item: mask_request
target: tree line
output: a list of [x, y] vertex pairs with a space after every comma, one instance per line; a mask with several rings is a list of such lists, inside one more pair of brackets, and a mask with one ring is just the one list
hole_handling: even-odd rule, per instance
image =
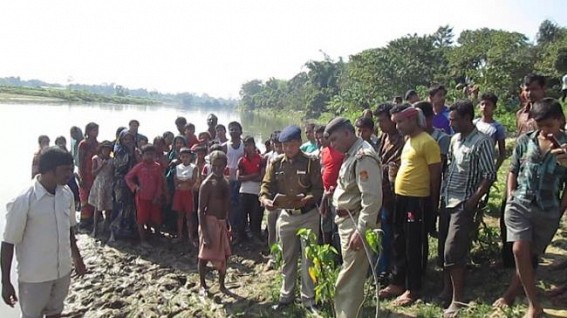
[[270, 78], [266, 81], [254, 80], [244, 83], [240, 90], [240, 108], [244, 110], [255, 110], [262, 109], [303, 111], [308, 117], [315, 118], [326, 112], [337, 114], [359, 113], [364, 108], [374, 109], [379, 104], [404, 94], [409, 89], [416, 89], [424, 99], [428, 87], [435, 83], [444, 84], [449, 90], [448, 100], [464, 97], [462, 91], [455, 89], [458, 84], [477, 85], [481, 92], [488, 91], [496, 93], [501, 101], [500, 112], [509, 112], [518, 108], [520, 87], [523, 77], [530, 72], [537, 72], [548, 77], [549, 96], [559, 95], [561, 76], [567, 72], [567, 28], [545, 19], [540, 25], [535, 42], [531, 42], [526, 35], [516, 32], [484, 28], [475, 30], [465, 30], [456, 37], [451, 26], [441, 26], [434, 34], [421, 35], [413, 34], [392, 40], [383, 47], [368, 49], [353, 55], [346, 62], [341, 58], [334, 60], [324, 53], [323, 60], [305, 62], [304, 70], [288, 80]]

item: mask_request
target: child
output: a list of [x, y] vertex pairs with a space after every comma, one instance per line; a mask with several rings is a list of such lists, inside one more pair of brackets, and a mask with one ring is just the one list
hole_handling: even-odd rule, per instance
[[[202, 169], [201, 174], [203, 178], [205, 178], [212, 174], [212, 169], [210, 159], [210, 155], [205, 156], [205, 164]], [[222, 146], [218, 144], [213, 144], [210, 149], [211, 153], [214, 151], [222, 151]], [[225, 174], [229, 174], [226, 168], [225, 170]]]
[[227, 142], [228, 140], [226, 136], [226, 128], [224, 125], [220, 124], [219, 124], [215, 126], [216, 135], [215, 142], [221, 144], [221, 145]]
[[99, 216], [105, 211], [104, 229], [109, 229], [110, 221], [113, 205], [112, 190], [114, 171], [113, 158], [111, 158], [111, 153], [114, 145], [109, 141], [103, 141], [99, 147], [98, 154], [92, 157], [92, 174], [94, 175], [95, 179], [89, 195], [88, 201], [95, 209], [93, 217], [93, 227], [92, 236], [96, 237], [98, 232]]
[[156, 161], [161, 165], [165, 172], [169, 165], [168, 150], [166, 143], [166, 142], [164, 138], [160, 136], [156, 136], [153, 141], [153, 144], [156, 148]]
[[230, 245], [227, 221], [230, 200], [229, 195], [229, 185], [223, 174], [225, 168], [227, 164], [227, 157], [222, 151], [213, 151], [210, 155], [213, 173], [204, 180], [200, 188], [199, 201], [199, 260], [198, 267], [200, 278], [200, 295], [204, 297], [207, 293], [207, 286], [205, 281], [206, 269], [207, 263], [210, 261], [219, 272], [219, 282], [221, 292], [227, 292], [224, 282], [228, 257], [231, 255]]
[[54, 142], [56, 146], [60, 147], [59, 148], [64, 150], [68, 152], [67, 148], [66, 147], [66, 138], [64, 136], [60, 136], [56, 138]]
[[156, 153], [156, 148], [151, 143], [142, 147], [142, 162], [139, 163], [126, 175], [125, 180], [128, 186], [135, 195], [135, 199], [137, 214], [136, 213], [137, 220], [138, 232], [142, 246], [147, 248], [152, 247], [147, 243], [146, 232], [144, 226], [156, 229], [161, 223], [160, 199], [163, 192], [163, 179], [161, 166], [155, 161]]
[[198, 176], [197, 166], [192, 163], [191, 162], [192, 157], [190, 149], [184, 147], [180, 149], [180, 158], [181, 164], [175, 167], [174, 184], [175, 189], [172, 209], [177, 212], [177, 238], [172, 242], [177, 243], [182, 241], [183, 234], [184, 218], [186, 217], [189, 238], [193, 245], [196, 246], [194, 235], [194, 222], [192, 222], [192, 216], [194, 209], [194, 199], [193, 188]]
[[[536, 296], [535, 277], [533, 259], [541, 256], [552, 239], [558, 227], [562, 213], [567, 207], [567, 191], [562, 190], [562, 186], [567, 178], [567, 170], [556, 156], [556, 152], [550, 153], [555, 148], [554, 141], [562, 145], [567, 143], [567, 135], [561, 130], [564, 117], [561, 106], [558, 101], [551, 98], [546, 98], [535, 102], [530, 110], [530, 116], [537, 125], [537, 130], [526, 133], [518, 138], [511, 160], [511, 165], [507, 181], [507, 189], [508, 197], [504, 215], [508, 241], [513, 243], [513, 250], [517, 272], [505, 294], [494, 303], [495, 307], [511, 306], [518, 291], [515, 287], [522, 283], [528, 302], [528, 310], [525, 317], [540, 317], [543, 313], [543, 309]], [[564, 156], [564, 151], [560, 154]]]
[[479, 106], [481, 114], [481, 118], [476, 119], [474, 123], [477, 129], [481, 132], [491, 137], [498, 146], [498, 157], [496, 163], [496, 170], [498, 170], [506, 157], [505, 143], [506, 133], [506, 128], [500, 123], [493, 118], [493, 113], [497, 105], [498, 97], [494, 94], [489, 92], [481, 94], [481, 100]]
[[169, 156], [169, 150], [170, 152], [173, 147], [173, 143], [174, 137], [175, 137], [173, 133], [169, 131], [165, 131], [162, 136], [164, 139], [166, 145], [166, 149]]
[[[192, 153], [196, 155], [195, 160], [194, 158], [194, 163], [197, 168], [197, 175], [196, 180], [193, 186], [193, 192], [194, 196], [193, 197], [197, 199], [194, 201], [194, 210], [197, 211], [199, 206], [198, 204], [199, 192], [200, 187], [201, 183], [204, 179], [202, 172], [206, 163], [205, 158], [207, 152], [207, 148], [196, 143], [191, 149]], [[198, 218], [196, 214], [193, 214], [192, 216], [195, 222], [198, 222]]]
[[211, 142], [211, 137], [209, 133], [210, 132], [202, 132], [198, 134], [198, 138], [199, 144], [204, 146], [208, 148]]
[[[263, 177], [264, 171], [264, 161], [258, 152], [255, 145], [254, 137], [248, 136], [243, 139], [245, 154], [238, 160], [237, 180], [241, 183], [240, 188], [240, 208], [243, 218], [243, 222], [241, 222], [238, 231], [240, 237], [244, 238], [245, 234], [250, 239], [254, 236], [259, 239], [261, 238], [261, 224], [263, 216], [263, 211], [260, 206], [258, 195], [260, 191], [260, 183]], [[249, 232], [246, 233], [246, 225], [249, 224]]]
[[38, 141], [39, 147], [38, 151], [34, 154], [32, 162], [32, 180], [38, 173], [39, 175], [39, 158], [43, 150], [49, 147], [50, 141], [49, 137], [45, 135], [41, 135], [38, 137]]
[[193, 146], [194, 145], [199, 143], [199, 141], [195, 135], [195, 128], [194, 124], [190, 123], [189, 123], [185, 125], [184, 131], [184, 135], [186, 139], [187, 143], [187, 147], [192, 148]]

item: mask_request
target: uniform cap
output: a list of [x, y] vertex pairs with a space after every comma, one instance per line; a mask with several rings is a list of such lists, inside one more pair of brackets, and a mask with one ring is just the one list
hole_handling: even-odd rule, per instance
[[349, 120], [343, 117], [337, 117], [333, 119], [326, 125], [326, 126], [324, 134], [327, 136], [331, 135], [333, 132], [340, 128], [350, 125], [352, 125]]
[[283, 129], [279, 135], [279, 142], [288, 142], [292, 140], [301, 140], [301, 132], [302, 134], [301, 128], [295, 125], [290, 125]]

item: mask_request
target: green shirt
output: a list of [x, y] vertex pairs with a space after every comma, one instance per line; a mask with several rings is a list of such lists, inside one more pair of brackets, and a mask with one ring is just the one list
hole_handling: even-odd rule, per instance
[[308, 141], [301, 145], [300, 150], [304, 152], [305, 153], [312, 153], [318, 150], [317, 144], [313, 142], [309, 141]]

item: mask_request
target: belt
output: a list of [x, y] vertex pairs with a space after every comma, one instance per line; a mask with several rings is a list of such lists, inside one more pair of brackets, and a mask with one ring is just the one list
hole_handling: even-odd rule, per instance
[[[336, 209], [336, 212], [337, 216], [342, 217], [340, 218], [347, 217], [349, 214], [349, 210], [345, 209]], [[353, 217], [359, 212], [357, 211], [350, 211]]]
[[298, 209], [283, 209], [283, 211], [285, 211], [290, 215], [300, 215], [305, 214], [311, 211], [317, 207], [315, 205], [311, 205]]

